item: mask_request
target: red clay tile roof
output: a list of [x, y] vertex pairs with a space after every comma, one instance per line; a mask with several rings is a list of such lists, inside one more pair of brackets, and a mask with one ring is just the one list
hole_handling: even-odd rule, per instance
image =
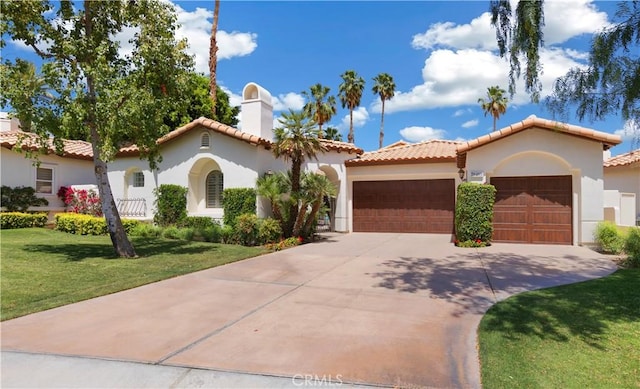
[[350, 153], [363, 154], [364, 150], [350, 143], [338, 141], [324, 139], [320, 139], [321, 143], [323, 143], [327, 149], [339, 152], [345, 151]]
[[578, 126], [550, 120], [539, 118], [532, 115], [526, 119], [499, 130], [461, 144], [457, 149], [457, 153], [461, 154], [499, 139], [530, 128], [536, 127], [552, 131], [560, 132], [596, 141], [602, 142], [605, 149], [623, 142], [620, 136], [602, 132]]
[[358, 158], [352, 159], [345, 162], [346, 166], [383, 165], [428, 162], [452, 162], [456, 160], [456, 148], [460, 143], [455, 141], [439, 140], [431, 140], [423, 142], [401, 146], [387, 147], [374, 151], [364, 153]]
[[412, 144], [408, 142], [403, 140], [399, 140], [399, 141], [393, 143], [389, 145], [382, 147], [382, 149], [387, 149], [401, 146], [405, 146], [410, 144]]
[[626, 166], [630, 165], [634, 163], [640, 162], [640, 149], [638, 149], [627, 153], [623, 154], [607, 159], [604, 163], [604, 167], [611, 167]]
[[[26, 149], [35, 151], [40, 149], [40, 143], [38, 142], [36, 134], [29, 133], [13, 130], [15, 131], [8, 131], [0, 132], [0, 146], [10, 149], [13, 149], [19, 142], [22, 149]], [[78, 140], [63, 140], [63, 154], [62, 156], [71, 158], [91, 160], [93, 156], [93, 153], [91, 143]], [[54, 154], [56, 150], [52, 139], [48, 139], [47, 144], [48, 154]]]

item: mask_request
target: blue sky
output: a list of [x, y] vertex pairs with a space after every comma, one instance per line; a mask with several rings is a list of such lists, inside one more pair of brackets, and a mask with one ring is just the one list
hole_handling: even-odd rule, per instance
[[[413, 142], [431, 139], [471, 139], [492, 131], [492, 118], [484, 116], [477, 99], [486, 95], [487, 86], [498, 85], [507, 90], [508, 63], [497, 55], [494, 31], [489, 22], [489, 1], [413, 1], [407, 2], [353, 1], [318, 2], [228, 1], [221, 2], [218, 37], [219, 45], [218, 82], [231, 96], [232, 103], [239, 104], [242, 88], [249, 82], [257, 82], [274, 96], [274, 119], [283, 111], [300, 109], [305, 102], [301, 93], [317, 82], [330, 87], [335, 96], [345, 70], [355, 70], [366, 82], [360, 108], [354, 112], [355, 143], [367, 151], [377, 149], [380, 124], [379, 98], [371, 90], [374, 76], [382, 72], [392, 74], [396, 84], [396, 96], [385, 104], [385, 146], [402, 139]], [[610, 23], [617, 3], [582, 0], [545, 0], [545, 48], [542, 53], [544, 72], [542, 79], [544, 96], [551, 89], [553, 81], [570, 68], [584, 64], [591, 34]], [[179, 35], [188, 39], [191, 53], [196, 56], [196, 70], [207, 73], [208, 49], [214, 1], [174, 1], [181, 26]], [[504, 116], [499, 119], [498, 128], [524, 119], [533, 114], [539, 117], [553, 118], [543, 107], [529, 103], [529, 98], [520, 85]], [[605, 121], [579, 123], [573, 114], [566, 121], [606, 132], [622, 134], [626, 141], [612, 150], [614, 155], [630, 151], [630, 136], [625, 135], [625, 123], [614, 115]], [[349, 112], [338, 105], [338, 113], [329, 124], [339, 128], [346, 140]], [[25, 50], [11, 43], [5, 50], [4, 57], [20, 56]]]

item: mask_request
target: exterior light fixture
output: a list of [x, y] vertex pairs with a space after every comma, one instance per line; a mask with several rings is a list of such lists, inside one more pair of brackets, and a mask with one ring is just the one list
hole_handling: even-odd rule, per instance
[[465, 174], [465, 170], [461, 168], [458, 170], [458, 174], [461, 180], [464, 180]]

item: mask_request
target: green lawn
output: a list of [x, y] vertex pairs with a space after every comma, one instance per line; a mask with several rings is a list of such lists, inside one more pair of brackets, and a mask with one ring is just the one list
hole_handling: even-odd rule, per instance
[[570, 285], [524, 293], [510, 298], [493, 306], [482, 319], [478, 332], [483, 387], [492, 389], [497, 388], [640, 388], [640, 269], [620, 270], [606, 278]]
[[230, 245], [146, 238], [132, 239], [140, 259], [115, 259], [109, 236], [80, 236], [39, 228], [29, 229], [2, 230], [0, 234], [1, 320], [8, 319], [99, 296], [188, 273], [236, 261], [264, 253], [265, 249]]

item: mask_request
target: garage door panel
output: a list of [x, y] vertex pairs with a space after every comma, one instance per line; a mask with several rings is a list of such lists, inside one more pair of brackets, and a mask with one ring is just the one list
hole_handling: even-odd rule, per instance
[[353, 183], [353, 230], [363, 232], [403, 232], [452, 233], [455, 202], [455, 183], [453, 179], [440, 179], [436, 180], [407, 180], [385, 181], [357, 181]]
[[535, 177], [492, 177], [491, 182], [497, 189], [494, 211], [494, 241], [530, 243], [543, 243], [572, 244], [572, 181], [571, 176], [537, 176]]

